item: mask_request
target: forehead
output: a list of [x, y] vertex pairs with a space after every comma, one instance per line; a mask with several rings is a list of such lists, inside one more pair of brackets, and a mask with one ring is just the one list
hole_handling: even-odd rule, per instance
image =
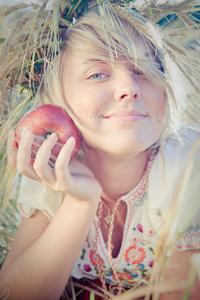
[[114, 61], [114, 59], [123, 59], [127, 58], [131, 60], [140, 58], [140, 56], [144, 56], [144, 52], [143, 49], [146, 48], [146, 53], [150, 52], [151, 54], [153, 48], [148, 38], [143, 35], [131, 24], [127, 21], [120, 19], [111, 18], [111, 19], [106, 18], [106, 28], [104, 28], [104, 24], [101, 18], [96, 14], [94, 15], [86, 16], [75, 24], [75, 26], [71, 28], [66, 35], [66, 39], [64, 43], [64, 52], [69, 53], [77, 53], [81, 52], [81, 55], [85, 54], [90, 56], [96, 57], [97, 59]]
[[133, 46], [132, 51], [116, 51], [119, 50], [113, 47], [109, 49], [106, 48], [102, 50], [101, 48], [91, 43], [87, 43], [83, 42], [82, 45], [79, 42], [79, 49], [73, 50], [63, 55], [64, 59], [63, 60], [64, 64], [73, 59], [74, 62], [80, 61], [84, 64], [93, 62], [104, 62], [113, 65], [115, 61], [122, 62], [127, 62], [134, 65], [139, 63], [152, 61], [156, 61], [155, 52], [152, 46], [143, 39], [138, 39], [134, 42], [133, 38]]

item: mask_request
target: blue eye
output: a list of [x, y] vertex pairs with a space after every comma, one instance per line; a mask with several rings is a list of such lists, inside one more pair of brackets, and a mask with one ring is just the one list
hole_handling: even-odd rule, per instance
[[139, 70], [135, 70], [134, 73], [134, 75], [144, 75], [144, 73], [143, 72]]
[[94, 79], [92, 80], [98, 79], [102, 79], [106, 77], [106, 75], [102, 73], [96, 73], [94, 74], [89, 76], [88, 79]]
[[99, 73], [100, 74], [95, 74], [91, 76], [90, 77], [90, 78], [95, 79], [101, 79], [103, 74]]

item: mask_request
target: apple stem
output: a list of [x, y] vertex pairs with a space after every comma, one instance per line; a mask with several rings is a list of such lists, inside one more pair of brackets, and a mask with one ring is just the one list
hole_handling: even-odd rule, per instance
[[47, 132], [44, 137], [45, 137], [46, 140], [53, 132]]

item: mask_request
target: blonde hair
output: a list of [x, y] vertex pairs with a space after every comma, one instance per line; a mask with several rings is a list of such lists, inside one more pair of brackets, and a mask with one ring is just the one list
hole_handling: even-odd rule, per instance
[[[194, 104], [199, 92], [195, 80], [192, 80], [188, 74], [187, 56], [185, 52], [174, 46], [171, 42], [161, 37], [161, 32], [147, 20], [135, 11], [109, 4], [103, 6], [99, 6], [87, 12], [72, 26], [64, 33], [62, 52], [57, 58], [53, 65], [48, 68], [43, 80], [42, 88], [39, 91], [38, 96], [42, 101], [42, 103], [50, 103], [63, 106], [74, 120], [77, 126], [81, 127], [64, 99], [62, 89], [62, 74], [64, 66], [68, 56], [74, 53], [79, 53], [82, 55], [91, 55], [97, 59], [112, 64], [115, 59], [126, 61], [139, 69], [152, 81], [156, 84], [164, 88], [166, 95], [166, 118], [165, 125], [162, 136], [155, 145], [157, 146], [161, 140], [165, 139], [172, 133], [178, 134], [181, 124], [186, 121], [190, 123], [198, 121], [197, 113], [199, 105], [196, 100], [195, 110], [189, 103], [191, 103], [191, 96]], [[151, 61], [138, 50], [138, 43], [143, 40], [155, 57], [157, 62]]]

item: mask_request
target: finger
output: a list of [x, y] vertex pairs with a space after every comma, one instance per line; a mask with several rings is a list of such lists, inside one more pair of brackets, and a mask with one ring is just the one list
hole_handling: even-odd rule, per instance
[[70, 137], [62, 148], [56, 161], [55, 166], [55, 172], [57, 180], [57, 181], [60, 185], [64, 184], [65, 186], [65, 181], [66, 183], [69, 175], [70, 175], [68, 166], [70, 161], [73, 150], [75, 146], [75, 139], [74, 137]]
[[15, 132], [14, 130], [10, 130], [8, 135], [7, 148], [7, 152], [8, 162], [11, 167], [16, 168], [17, 166], [17, 153], [18, 149], [15, 136]]
[[55, 173], [53, 169], [53, 168], [50, 167], [49, 163], [51, 155], [51, 151], [55, 145], [58, 139], [58, 137], [56, 133], [52, 133], [42, 144], [39, 149], [37, 153], [33, 167], [37, 175], [44, 181], [49, 184], [54, 184], [55, 180]]
[[17, 155], [17, 170], [22, 174], [32, 179], [39, 180], [40, 180], [33, 169], [33, 167], [31, 161], [32, 160], [31, 155], [31, 150], [34, 139], [34, 135], [32, 131], [27, 130], [23, 132], [22, 137], [20, 141], [18, 150]]
[[58, 167], [64, 163], [66, 165], [68, 165], [71, 158], [72, 153], [74, 149], [75, 145], [76, 142], [74, 137], [72, 136], [71, 136], [64, 145], [61, 149], [58, 157], [56, 162], [56, 166]]

